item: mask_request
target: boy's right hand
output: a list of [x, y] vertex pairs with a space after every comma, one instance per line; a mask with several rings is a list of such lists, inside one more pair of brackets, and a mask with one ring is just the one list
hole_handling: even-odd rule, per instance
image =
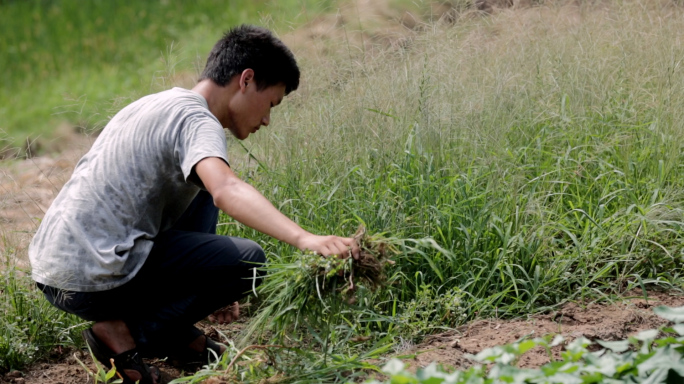
[[347, 238], [336, 236], [319, 236], [308, 233], [298, 241], [297, 246], [301, 251], [312, 251], [324, 256], [330, 256], [335, 255], [342, 258], [346, 258], [351, 256], [355, 259], [359, 259], [360, 251], [357, 241], [352, 238]]

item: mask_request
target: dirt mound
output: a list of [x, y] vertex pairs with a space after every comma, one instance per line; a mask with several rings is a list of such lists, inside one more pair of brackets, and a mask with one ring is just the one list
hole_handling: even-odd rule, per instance
[[[640, 292], [630, 292], [633, 298], [611, 304], [600, 304], [594, 303], [584, 306], [569, 302], [557, 311], [520, 320], [483, 320], [472, 322], [453, 331], [428, 337], [424, 343], [401, 352], [402, 356], [415, 356], [405, 362], [413, 368], [423, 367], [433, 362], [453, 367], [468, 367], [474, 363], [465, 356], [469, 354], [474, 355], [487, 348], [514, 342], [524, 337], [532, 338], [553, 334], [563, 335], [567, 343], [581, 336], [591, 340], [601, 340], [610, 341], [623, 340], [643, 330], [654, 329], [668, 323], [653, 313], [652, 308], [659, 305], [676, 306], [684, 306], [684, 297], [671, 295], [665, 292], [649, 292], [648, 300], [644, 299]], [[540, 348], [531, 350], [522, 357], [519, 363], [520, 367], [538, 367], [551, 361], [546, 351]], [[553, 357], [558, 358], [563, 346], [552, 348]]]

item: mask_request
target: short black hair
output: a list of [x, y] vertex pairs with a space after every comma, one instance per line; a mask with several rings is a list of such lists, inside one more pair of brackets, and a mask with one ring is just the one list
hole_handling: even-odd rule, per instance
[[251, 25], [241, 25], [229, 30], [215, 45], [209, 54], [205, 68], [200, 77], [199, 81], [210, 79], [218, 85], [223, 86], [229, 83], [234, 76], [239, 75], [246, 69], [251, 68], [254, 72], [254, 77], [258, 91], [281, 83], [285, 84], [287, 94], [297, 89], [299, 84], [300, 72], [293, 54], [280, 39], [276, 38], [268, 29]]

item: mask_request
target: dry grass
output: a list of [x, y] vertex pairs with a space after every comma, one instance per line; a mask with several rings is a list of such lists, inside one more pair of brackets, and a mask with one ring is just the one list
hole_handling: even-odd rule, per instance
[[[490, 157], [491, 153], [506, 150], [503, 140], [520, 125], [534, 125], [561, 116], [578, 121], [600, 115], [627, 113], [632, 121], [649, 120], [644, 111], [657, 114], [658, 128], [669, 134], [681, 132], [684, 112], [678, 107], [684, 100], [681, 71], [683, 8], [671, 2], [630, 1], [620, 3], [608, 1], [581, 5], [565, 2], [522, 9], [503, 9], [488, 17], [464, 18], [454, 25], [424, 25], [421, 32], [404, 28], [395, 45], [354, 35], [362, 29], [353, 23], [328, 23], [322, 35], [298, 32], [293, 40], [296, 52], [302, 59], [304, 78], [302, 86], [274, 116], [274, 130], [247, 143], [257, 157], [269, 164], [281, 164], [291, 160], [316, 172], [316, 163], [302, 159], [334, 158], [341, 169], [374, 153], [381, 155], [403, 148], [407, 141], [406, 127], [414, 123], [416, 141], [420, 145], [445, 152], [456, 162], [468, 158]], [[668, 170], [676, 165], [668, 161]]]

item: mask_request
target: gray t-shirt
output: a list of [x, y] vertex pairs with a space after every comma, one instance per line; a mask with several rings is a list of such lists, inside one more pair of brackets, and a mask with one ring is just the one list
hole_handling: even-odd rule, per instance
[[29, 256], [34, 280], [43, 284], [73, 291], [88, 292], [107, 290], [120, 286], [133, 278], [145, 261], [152, 247], [156, 235], [172, 227], [198, 193], [201, 185], [192, 168], [201, 160], [208, 157], [216, 157], [228, 162], [226, 152], [226, 137], [221, 124], [210, 112], [206, 101], [202, 96], [189, 90], [175, 88], [156, 94], [147, 96], [129, 105], [116, 114], [99, 136], [90, 150], [78, 163], [71, 177], [51, 205], [29, 247]]

